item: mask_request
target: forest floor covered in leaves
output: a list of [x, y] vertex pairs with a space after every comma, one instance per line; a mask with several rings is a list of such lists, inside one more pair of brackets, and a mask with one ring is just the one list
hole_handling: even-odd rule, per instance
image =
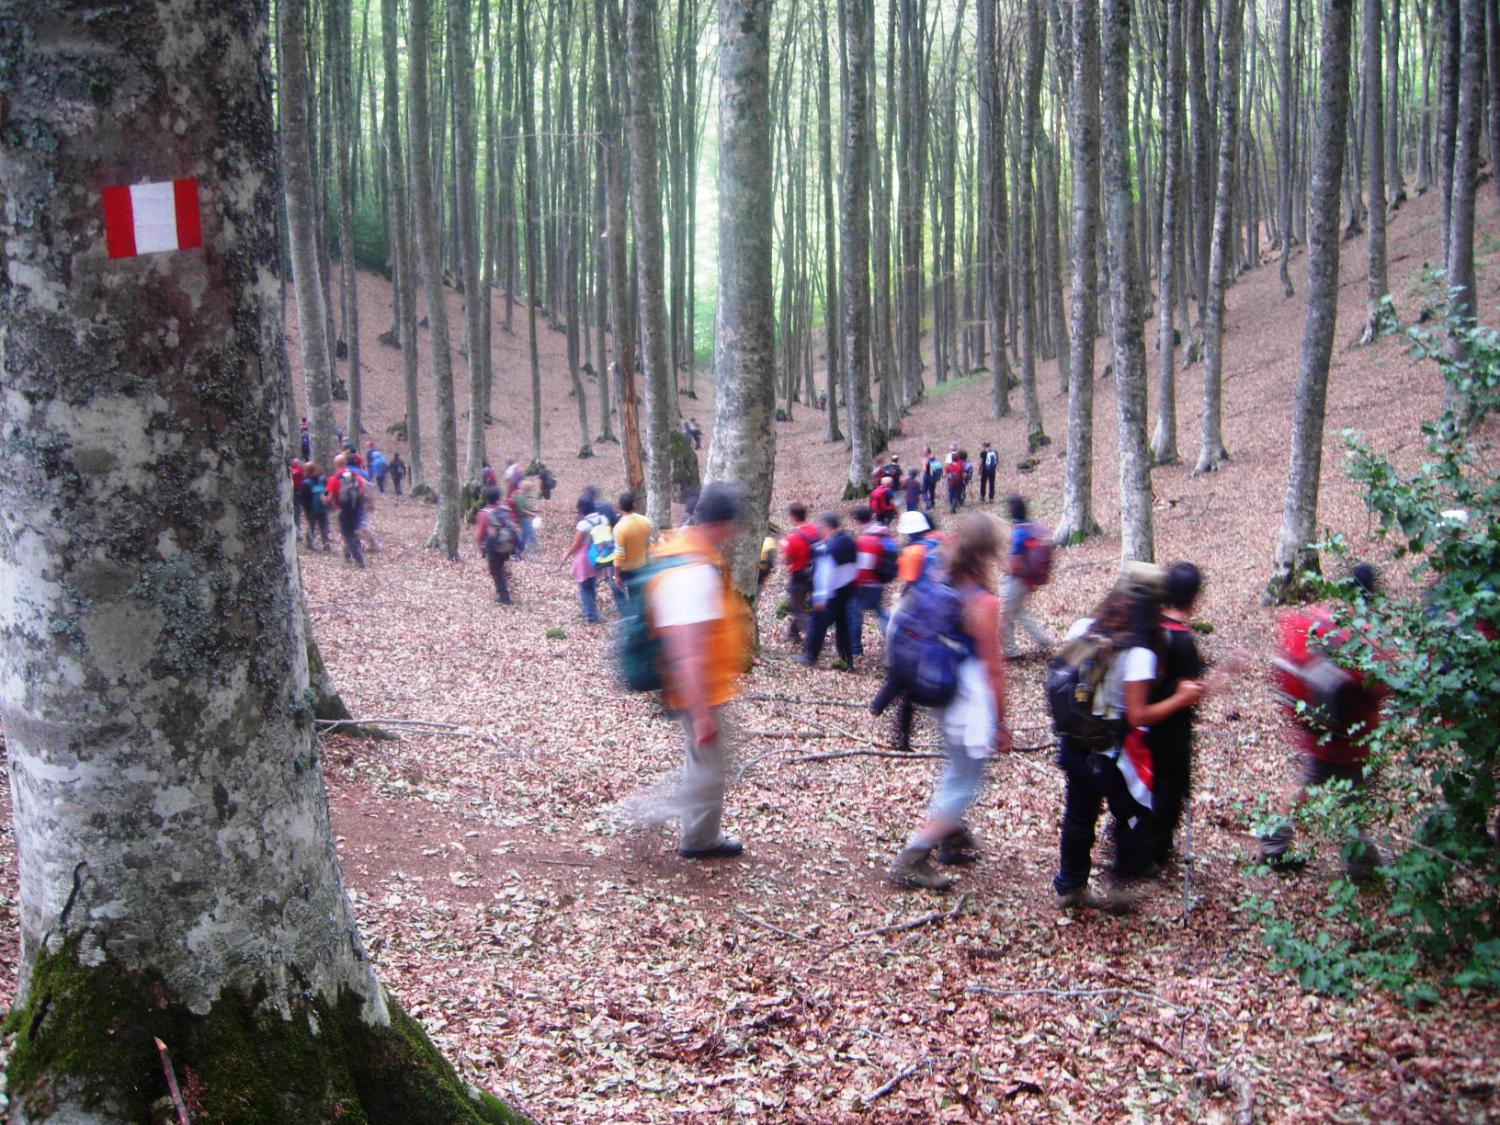
[[[354, 715], [449, 725], [384, 741], [325, 738], [324, 761], [347, 886], [383, 980], [469, 1077], [545, 1121], [1131, 1119], [1472, 1121], [1500, 1117], [1500, 1000], [1446, 990], [1439, 1004], [1416, 1010], [1377, 990], [1347, 1001], [1303, 993], [1293, 975], [1275, 971], [1244, 901], [1256, 893], [1307, 919], [1320, 913], [1337, 856], [1323, 853], [1297, 875], [1252, 875], [1251, 804], [1292, 784], [1293, 760], [1265, 671], [1274, 612], [1258, 605], [1279, 526], [1302, 317], [1305, 258], [1292, 261], [1299, 297], [1283, 299], [1274, 264], [1246, 273], [1228, 292], [1224, 429], [1231, 462], [1220, 472], [1193, 479], [1200, 367], [1185, 370], [1179, 390], [1182, 464], [1154, 472], [1157, 558], [1197, 561], [1208, 579], [1197, 616], [1214, 627], [1200, 642], [1210, 656], [1248, 649], [1255, 669], [1201, 709], [1192, 821], [1191, 912], [1184, 920], [1183, 870], [1175, 864], [1128, 916], [1057, 912], [1050, 888], [1062, 802], [1034, 655], [1008, 674], [1017, 752], [995, 759], [973, 821], [985, 855], [947, 896], [891, 889], [884, 872], [923, 809], [935, 772], [936, 731], [924, 719], [912, 757], [837, 754], [887, 748], [891, 727], [863, 710], [880, 681], [880, 642], [869, 627], [864, 661], [851, 673], [800, 668], [779, 636], [783, 575], [773, 576], [759, 605], [762, 652], [735, 712], [738, 759], [725, 825], [747, 845], [742, 859], [696, 865], [677, 859], [673, 834], [622, 832], [607, 806], [679, 767], [681, 734], [650, 697], [623, 693], [614, 680], [608, 626], [584, 626], [561, 556], [571, 538], [573, 500], [584, 483], [618, 491], [625, 475], [617, 445], [581, 462], [560, 333], [544, 332], [544, 456], [562, 483], [544, 514], [540, 557], [512, 566], [513, 607], [500, 607], [469, 537], [458, 564], [423, 549], [436, 510], [420, 501], [384, 499], [375, 517], [383, 546], [361, 574], [332, 554], [302, 550], [303, 580], [323, 655]], [[1411, 359], [1400, 336], [1353, 348], [1363, 322], [1364, 244], [1345, 242], [1343, 299], [1329, 398], [1321, 524], [1368, 544], [1371, 528], [1358, 492], [1342, 475], [1339, 430], [1350, 426], [1407, 465], [1421, 456], [1420, 422], [1437, 414], [1442, 389], [1436, 368]], [[911, 465], [924, 445], [995, 443], [1002, 453], [999, 494], [1019, 490], [1045, 523], [1061, 513], [1065, 406], [1051, 362], [1038, 373], [1050, 445], [1024, 474], [1024, 420], [991, 421], [988, 374], [938, 387], [907, 417], [893, 450]], [[1033, 599], [1033, 612], [1057, 634], [1108, 589], [1119, 557], [1113, 383], [1097, 385], [1095, 495], [1104, 537], [1059, 553], [1053, 581]], [[832, 509], [848, 465], [843, 444], [825, 444], [823, 416], [803, 407], [779, 431], [773, 519], [794, 498]], [[1399, 210], [1390, 227], [1392, 293], [1404, 323], [1440, 300], [1421, 268], [1437, 254], [1436, 192]], [[403, 413], [399, 353], [376, 342], [389, 323], [389, 286], [365, 274], [361, 291], [367, 427], [378, 438]], [[523, 308], [506, 336], [496, 303], [497, 397], [490, 460], [526, 456], [530, 421]], [[14, 987], [14, 854], [6, 858], [3, 992]], [[1500, 258], [1492, 236], [1479, 246], [1481, 309], [1495, 310]], [[711, 430], [710, 374], [682, 410]], [[1478, 230], [1500, 231], [1493, 188], [1485, 188]], [[455, 350], [460, 340], [460, 298], [450, 294]], [[596, 382], [587, 383], [597, 433]]]

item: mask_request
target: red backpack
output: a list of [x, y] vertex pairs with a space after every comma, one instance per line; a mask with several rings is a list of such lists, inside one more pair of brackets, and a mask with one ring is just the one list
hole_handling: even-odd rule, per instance
[[964, 466], [962, 461], [952, 461], [947, 464], [945, 468], [945, 474], [950, 484], [962, 484], [964, 477]]
[[1018, 576], [1031, 589], [1036, 589], [1050, 581], [1053, 553], [1053, 541], [1047, 529], [1039, 524], [1028, 523], [1023, 525], [1025, 534], [1018, 556]]

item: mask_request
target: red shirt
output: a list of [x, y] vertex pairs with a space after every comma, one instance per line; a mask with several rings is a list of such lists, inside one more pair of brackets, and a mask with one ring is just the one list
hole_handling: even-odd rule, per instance
[[[1354, 737], [1316, 727], [1289, 707], [1294, 739], [1300, 749], [1322, 760], [1338, 764], [1362, 763], [1370, 754], [1366, 741], [1379, 720], [1379, 710], [1387, 689], [1357, 672], [1345, 669], [1355, 678], [1355, 684], [1341, 700], [1351, 725], [1359, 724]], [[1347, 630], [1334, 630], [1328, 606], [1319, 604], [1286, 613], [1277, 619], [1278, 643], [1283, 659], [1295, 666], [1307, 665], [1325, 652], [1335, 651], [1351, 639]], [[1305, 680], [1279, 670], [1276, 675], [1279, 688], [1291, 699], [1311, 702]]]
[[874, 489], [870, 495], [870, 504], [872, 512], [878, 516], [891, 512], [894, 508], [892, 487], [881, 485]]
[[789, 573], [800, 573], [811, 565], [811, 544], [817, 540], [817, 530], [812, 524], [806, 523], [795, 528], [783, 539], [782, 548], [784, 562]]
[[859, 586], [881, 585], [876, 570], [883, 553], [895, 550], [895, 544], [889, 537], [867, 527], [856, 539], [856, 561], [857, 569], [855, 583]]
[[304, 479], [305, 474], [301, 463], [297, 461], [293, 461], [291, 465], [291, 475], [294, 491], [295, 492], [299, 489]]

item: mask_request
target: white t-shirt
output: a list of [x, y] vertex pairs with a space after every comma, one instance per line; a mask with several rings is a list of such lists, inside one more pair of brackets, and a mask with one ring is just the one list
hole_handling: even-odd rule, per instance
[[659, 629], [697, 624], [720, 619], [723, 615], [723, 590], [721, 578], [716, 568], [706, 562], [675, 566], [660, 575], [652, 591], [651, 604], [655, 626]]
[[[1115, 662], [1106, 680], [1106, 698], [1109, 705], [1120, 713], [1124, 712], [1124, 684], [1128, 682], [1151, 681], [1155, 679], [1157, 670], [1157, 654], [1149, 647], [1137, 646], [1126, 650]], [[1083, 635], [1093, 624], [1093, 618], [1084, 618], [1075, 622], [1066, 633], [1065, 640], [1071, 641]]]

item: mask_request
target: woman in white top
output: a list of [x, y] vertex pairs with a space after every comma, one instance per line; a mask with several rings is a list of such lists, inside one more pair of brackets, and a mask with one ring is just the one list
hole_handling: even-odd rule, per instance
[[993, 516], [975, 512], [960, 521], [949, 551], [946, 575], [963, 600], [961, 628], [968, 654], [959, 667], [957, 694], [939, 715], [947, 756], [924, 821], [893, 864], [891, 878], [902, 886], [943, 890], [954, 882], [932, 865], [932, 849], [939, 848], [938, 860], [948, 865], [972, 862], [974, 843], [962, 820], [977, 795], [986, 760], [995, 752], [1010, 749], [1010, 735], [1005, 723], [1004, 663], [999, 638], [1000, 601], [994, 592], [997, 565], [1003, 542], [1001, 527]]

